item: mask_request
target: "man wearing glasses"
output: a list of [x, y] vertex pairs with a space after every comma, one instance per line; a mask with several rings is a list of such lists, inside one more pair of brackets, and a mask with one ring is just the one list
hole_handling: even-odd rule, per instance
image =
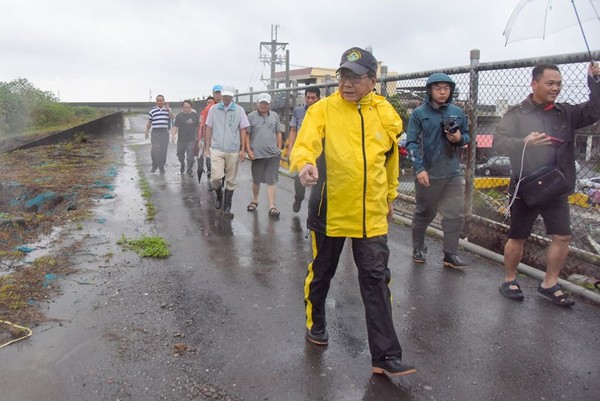
[[304, 286], [306, 322], [306, 337], [309, 342], [323, 346], [328, 344], [328, 332], [326, 328], [325, 302], [346, 238], [351, 238], [354, 260], [357, 266], [361, 293], [365, 307], [369, 347], [372, 358], [372, 371], [377, 374], [405, 375], [415, 372], [415, 368], [402, 362], [402, 352], [392, 320], [391, 294], [388, 286], [391, 274], [388, 267], [389, 251], [387, 243], [388, 221], [393, 212], [393, 202], [397, 195], [398, 169], [397, 138], [402, 131], [402, 121], [390, 103], [383, 97], [373, 93], [378, 67], [377, 61], [370, 52], [354, 47], [343, 53], [338, 71], [339, 90], [325, 99], [315, 103], [308, 109], [299, 135], [292, 150], [290, 172], [298, 171], [301, 184], [314, 187], [309, 197], [307, 226], [311, 231], [313, 259], [309, 264]]
[[457, 253], [459, 239], [464, 220], [464, 193], [459, 161], [459, 150], [470, 141], [467, 119], [462, 109], [452, 104], [455, 83], [448, 75], [441, 73], [434, 73], [426, 81], [427, 92], [423, 104], [416, 108], [410, 116], [407, 132], [407, 149], [413, 161], [413, 169], [415, 173], [416, 208], [414, 213], [412, 230], [413, 260], [417, 263], [426, 263], [425, 235], [427, 227], [434, 219], [439, 209], [442, 219], [441, 224], [444, 235], [443, 244], [443, 266], [460, 270], [467, 265], [458, 258]]

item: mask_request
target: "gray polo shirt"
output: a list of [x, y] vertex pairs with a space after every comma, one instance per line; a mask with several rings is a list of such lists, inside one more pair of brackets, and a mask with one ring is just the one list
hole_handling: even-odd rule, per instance
[[256, 159], [273, 157], [278, 155], [282, 152], [277, 145], [277, 133], [283, 131], [278, 114], [273, 111], [269, 111], [267, 115], [263, 116], [256, 110], [247, 115], [250, 125], [247, 130], [250, 136], [250, 146], [254, 154]]

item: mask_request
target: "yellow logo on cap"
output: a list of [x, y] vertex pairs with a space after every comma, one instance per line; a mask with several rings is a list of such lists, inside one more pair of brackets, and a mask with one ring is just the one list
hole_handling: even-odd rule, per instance
[[359, 51], [355, 50], [354, 50], [347, 55], [347, 60], [352, 62], [356, 61], [361, 58], [361, 54]]

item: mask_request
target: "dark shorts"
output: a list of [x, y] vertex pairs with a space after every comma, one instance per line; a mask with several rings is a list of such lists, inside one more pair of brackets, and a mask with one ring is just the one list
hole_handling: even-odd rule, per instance
[[278, 182], [278, 178], [280, 159], [279, 155], [269, 158], [256, 159], [252, 161], [251, 171], [252, 175], [253, 183], [258, 184], [265, 183], [268, 185], [273, 185]]
[[511, 208], [511, 222], [508, 236], [512, 239], [527, 239], [531, 233], [533, 225], [537, 217], [541, 215], [543, 219], [547, 235], [563, 235], [567, 236], [572, 234], [570, 226], [570, 212], [567, 197], [563, 197], [536, 207], [528, 207], [522, 200], [517, 198], [514, 202]]

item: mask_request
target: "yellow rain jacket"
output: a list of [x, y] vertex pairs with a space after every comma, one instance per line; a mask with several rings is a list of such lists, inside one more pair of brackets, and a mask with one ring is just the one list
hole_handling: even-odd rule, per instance
[[312, 105], [308, 110], [291, 153], [290, 172], [299, 172], [306, 163], [316, 165], [319, 170], [318, 182], [311, 190], [308, 213], [308, 229], [334, 237], [368, 238], [388, 234], [388, 202], [392, 202], [397, 196], [399, 164], [397, 143], [402, 129], [402, 120], [388, 101], [383, 97], [371, 92], [357, 102], [345, 101], [337, 91], [332, 95]]

